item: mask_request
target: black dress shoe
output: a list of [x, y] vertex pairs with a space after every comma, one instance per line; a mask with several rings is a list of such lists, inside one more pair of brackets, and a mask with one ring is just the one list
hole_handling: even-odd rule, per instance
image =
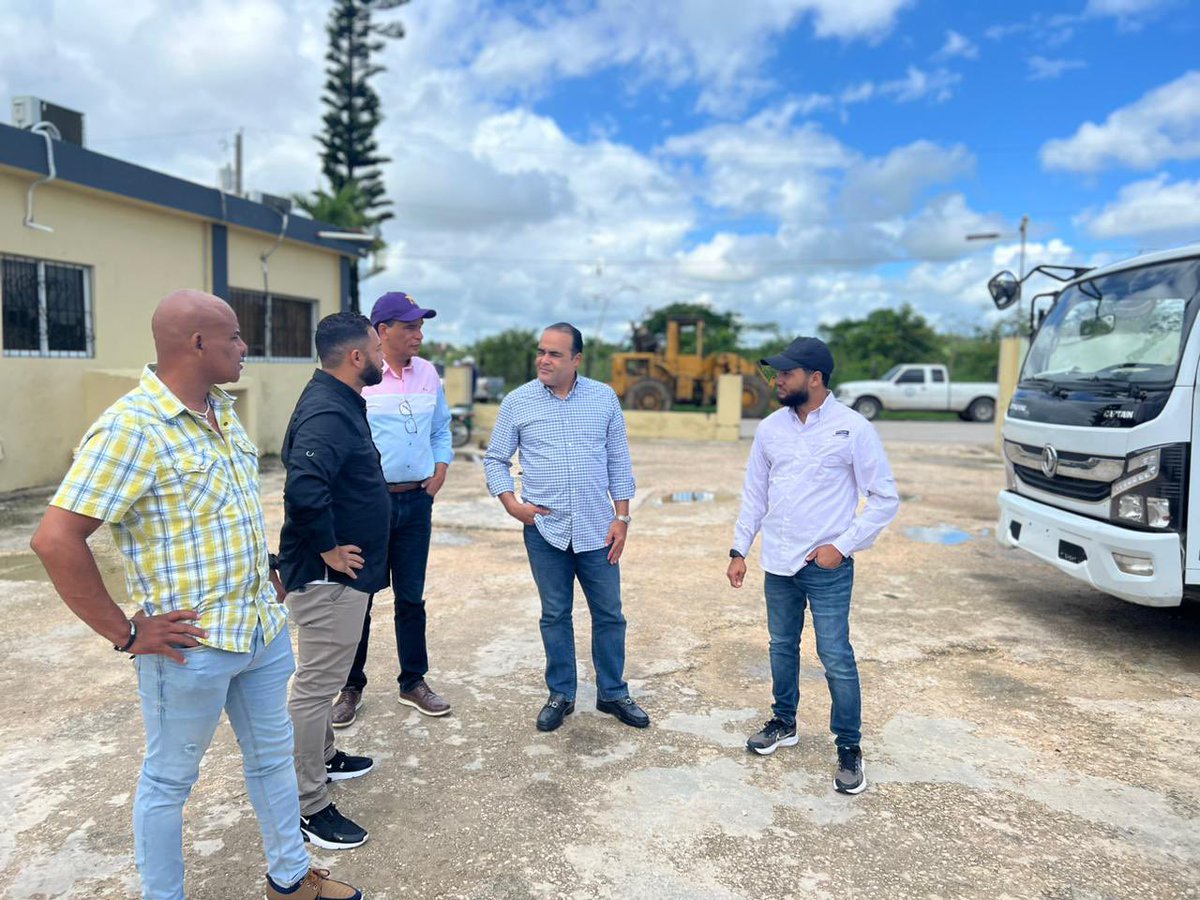
[[546, 703], [539, 713], [536, 720], [536, 726], [539, 731], [547, 732], [555, 730], [561, 725], [565, 717], [574, 711], [575, 705], [574, 700], [568, 700], [563, 694], [551, 694]]
[[650, 718], [637, 704], [630, 696], [617, 700], [597, 700], [596, 709], [600, 711], [614, 715], [625, 724], [638, 728], [644, 728], [650, 726]]

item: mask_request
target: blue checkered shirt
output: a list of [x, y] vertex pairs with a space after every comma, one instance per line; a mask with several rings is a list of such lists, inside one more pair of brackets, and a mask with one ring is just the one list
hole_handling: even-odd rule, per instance
[[[565, 399], [555, 395], [551, 389], [534, 379], [508, 394], [501, 405], [484, 461], [489, 492], [494, 496], [511, 491], [525, 501], [551, 509], [550, 514], [535, 516], [535, 524], [544, 539], [557, 549], [587, 552], [603, 547], [613, 519], [613, 502], [633, 499], [635, 488], [624, 418], [617, 396], [608, 385], [580, 376]], [[522, 486], [518, 493], [510, 470], [512, 455], [518, 451]]]

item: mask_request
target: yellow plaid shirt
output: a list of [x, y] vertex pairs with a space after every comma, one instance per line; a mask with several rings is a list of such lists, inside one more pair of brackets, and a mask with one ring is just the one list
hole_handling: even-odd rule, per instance
[[268, 545], [259, 492], [258, 452], [234, 413], [232, 396], [216, 387], [208, 395], [223, 433], [214, 432], [201, 414], [189, 411], [147, 366], [137, 387], [113, 404], [86, 433], [72, 466], [50, 504], [109, 524], [124, 558], [129, 596], [149, 614], [195, 609], [201, 614], [197, 624], [209, 633], [203, 644], [233, 652], [250, 652], [255, 627], [261, 623], [266, 643], [283, 630], [287, 618], [269, 580]]

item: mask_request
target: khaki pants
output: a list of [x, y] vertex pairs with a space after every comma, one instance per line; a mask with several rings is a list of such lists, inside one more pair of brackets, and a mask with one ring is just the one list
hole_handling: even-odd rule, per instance
[[301, 815], [310, 816], [329, 804], [325, 765], [335, 754], [334, 734], [331, 723], [332, 701], [343, 685], [350, 669], [361, 633], [369, 595], [341, 584], [310, 584], [287, 594], [285, 601], [296, 627], [298, 638], [296, 669], [288, 705], [295, 735], [294, 757], [298, 783]]

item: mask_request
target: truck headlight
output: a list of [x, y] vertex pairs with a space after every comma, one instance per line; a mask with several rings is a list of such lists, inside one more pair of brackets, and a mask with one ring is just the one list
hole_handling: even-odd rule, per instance
[[1144, 498], [1137, 494], [1127, 495], [1118, 498], [1118, 511], [1117, 518], [1123, 521], [1129, 521], [1144, 524], [1146, 520]]
[[1123, 475], [1111, 484], [1111, 518], [1117, 523], [1154, 529], [1179, 531], [1183, 530], [1185, 487], [1187, 468], [1187, 444], [1172, 444], [1138, 451], [1127, 458]]

